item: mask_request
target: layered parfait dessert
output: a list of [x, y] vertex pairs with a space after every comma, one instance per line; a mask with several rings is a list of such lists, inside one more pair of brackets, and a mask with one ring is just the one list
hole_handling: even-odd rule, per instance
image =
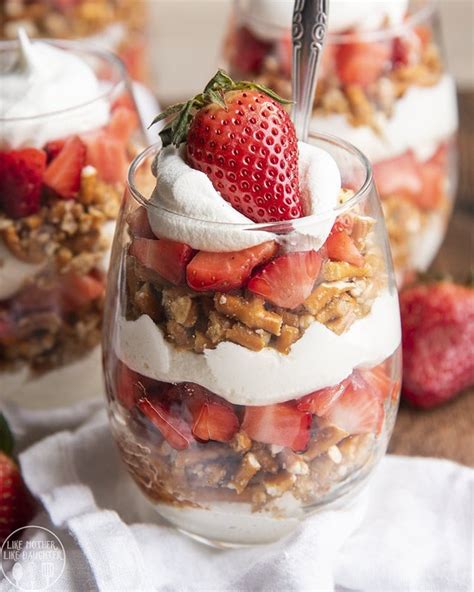
[[[108, 290], [104, 336], [104, 361], [112, 430], [128, 470], [159, 513], [181, 530], [216, 544], [253, 544], [273, 541], [293, 529], [305, 515], [355, 489], [385, 451], [398, 402], [400, 327], [397, 298], [381, 214], [364, 158], [350, 146], [335, 140], [314, 137], [309, 143], [297, 142], [293, 125], [276, 94], [258, 85], [234, 82], [220, 71], [200, 95], [163, 113], [172, 120], [160, 135], [164, 145], [151, 147], [132, 163], [128, 196], [124, 202], [114, 246]], [[140, 179], [151, 168], [157, 180], [153, 191], [147, 193]]]
[[146, 16], [146, 1], [140, 0], [4, 0], [0, 20], [0, 37], [4, 39], [15, 39], [19, 27], [25, 28], [30, 37], [65, 39], [81, 39], [118, 54], [125, 63], [130, 74], [136, 80], [147, 80], [144, 31]]
[[[31, 41], [21, 29], [18, 42], [1, 43], [0, 147], [0, 400], [10, 399], [20, 404], [42, 406], [56, 398], [56, 404], [66, 404], [79, 397], [96, 396], [101, 392], [100, 355], [99, 348], [107, 259], [129, 162], [143, 146], [135, 106], [128, 90], [120, 63], [99, 52], [90, 52], [73, 45], [61, 45]], [[106, 68], [108, 79], [100, 78]]]
[[[455, 191], [457, 110], [454, 80], [446, 70], [440, 45], [438, 22], [432, 4], [425, 1], [332, 0], [330, 4], [328, 41], [323, 54], [311, 125], [313, 131], [335, 134], [353, 143], [371, 160], [378, 189], [381, 196], [399, 283], [410, 278], [414, 271], [425, 271], [436, 254], [443, 239]], [[235, 17], [224, 49], [232, 72], [237, 76], [255, 80], [271, 86], [284, 96], [291, 97], [292, 47], [290, 34], [293, 0], [236, 0]]]

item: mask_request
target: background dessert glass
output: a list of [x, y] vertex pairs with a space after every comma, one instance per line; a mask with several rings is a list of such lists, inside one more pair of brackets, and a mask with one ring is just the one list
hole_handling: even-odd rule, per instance
[[[160, 147], [150, 147], [133, 162], [115, 236], [109, 278], [104, 331], [104, 365], [111, 428], [128, 470], [156, 511], [179, 529], [199, 539], [217, 545], [259, 544], [274, 541], [294, 529], [305, 517], [359, 490], [384, 452], [394, 424], [400, 387], [400, 331], [397, 295], [385, 227], [368, 161], [350, 145], [331, 137], [313, 136], [309, 141], [332, 154], [342, 175], [341, 204], [334, 210], [294, 221], [247, 226], [201, 221], [163, 210], [148, 201], [154, 184], [149, 168]], [[202, 225], [208, 238], [261, 232], [258, 248], [267, 260], [287, 249], [294, 264], [302, 258], [310, 265], [322, 268], [303, 305], [294, 306], [255, 295], [247, 288], [224, 291], [197, 292], [187, 285], [195, 251], [190, 246], [154, 236], [148, 218], [165, 214], [179, 225]], [[335, 233], [349, 234], [363, 255], [351, 263], [337, 259], [337, 248], [327, 240], [318, 251], [293, 252], [304, 244], [305, 233], [328, 236], [331, 227]]]
[[[40, 189], [36, 204], [27, 203], [19, 205], [19, 197], [5, 181], [6, 169], [2, 169], [0, 212], [0, 401], [11, 400], [18, 404], [33, 407], [68, 404], [78, 399], [96, 396], [103, 390], [99, 347], [106, 273], [110, 246], [129, 163], [145, 144], [134, 101], [123, 64], [111, 53], [87, 49], [74, 42], [50, 42], [51, 46], [72, 53], [90, 66], [99, 81], [100, 94], [92, 101], [63, 110], [31, 117], [0, 118], [0, 158], [3, 166], [20, 166], [33, 160], [37, 164]], [[17, 42], [0, 42], [0, 60], [3, 67], [17, 58]], [[56, 163], [52, 185], [70, 184], [71, 193], [62, 195], [46, 184], [52, 175], [47, 171], [52, 163]]]
[[[311, 125], [313, 131], [335, 134], [355, 144], [371, 161], [386, 220], [399, 285], [410, 279], [416, 271], [426, 271], [441, 245], [447, 226], [457, 185], [457, 111], [455, 85], [444, 64], [438, 16], [433, 3], [424, 1], [410, 1], [407, 19], [402, 24], [368, 31], [349, 30], [330, 34], [323, 57]], [[249, 0], [235, 0], [235, 13], [225, 45], [225, 56], [233, 77], [255, 79], [273, 88], [282, 96], [291, 96], [291, 49], [290, 26], [282, 27], [249, 18]]]
[[147, 80], [145, 52], [145, 40], [146, 2], [142, 0], [76, 0], [72, 2], [60, 0], [3, 0], [2, 17], [0, 21], [0, 37], [4, 39], [14, 39], [20, 26], [25, 28], [30, 37], [65, 39], [79, 39], [97, 44], [101, 48], [118, 54], [126, 65], [128, 72], [133, 79], [141, 81]]

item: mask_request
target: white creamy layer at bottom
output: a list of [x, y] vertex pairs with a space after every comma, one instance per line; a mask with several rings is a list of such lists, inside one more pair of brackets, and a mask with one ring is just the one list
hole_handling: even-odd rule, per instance
[[177, 507], [167, 504], [158, 504], [154, 506], [161, 515], [178, 528], [213, 541], [230, 544], [264, 544], [273, 542], [285, 536], [297, 528], [303, 515], [303, 511], [300, 502], [290, 494], [287, 494], [275, 502], [276, 515], [284, 511], [286, 517], [275, 517], [271, 511], [252, 512], [250, 504], [239, 502], [214, 502], [205, 508]]
[[420, 162], [429, 159], [436, 151], [440, 143], [454, 134], [458, 126], [458, 118], [455, 85], [453, 79], [446, 74], [436, 85], [429, 87], [411, 87], [402, 98], [396, 101], [393, 114], [390, 118], [380, 115], [377, 121], [382, 132], [378, 134], [369, 126], [351, 126], [345, 115], [332, 115], [324, 117], [313, 117], [311, 121], [311, 130], [315, 132], [326, 133], [341, 137], [358, 147], [373, 163], [399, 156], [408, 150], [413, 150]]
[[243, 405], [267, 405], [294, 399], [319, 389], [336, 384], [351, 374], [354, 368], [377, 365], [394, 353], [400, 344], [401, 336], [397, 294], [386, 291], [376, 299], [368, 316], [355, 322], [345, 334], [338, 336], [321, 323], [315, 322], [307, 329], [302, 338], [293, 345], [289, 354], [284, 355], [270, 347], [257, 353], [230, 342], [222, 342], [213, 350], [207, 350], [202, 354], [178, 350], [164, 338], [162, 331], [147, 314], [134, 321], [128, 321], [123, 317], [118, 321], [114, 337], [116, 354], [127, 366], [141, 374], [160, 381], [175, 383], [186, 381], [199, 384], [234, 404]]
[[96, 346], [88, 355], [75, 362], [39, 375], [32, 373], [25, 367], [14, 372], [0, 372], [0, 403], [8, 401], [16, 404], [21, 407], [32, 409], [43, 409], [66, 406], [83, 400], [90, 399], [103, 395], [105, 391], [102, 374], [101, 351], [100, 346]]

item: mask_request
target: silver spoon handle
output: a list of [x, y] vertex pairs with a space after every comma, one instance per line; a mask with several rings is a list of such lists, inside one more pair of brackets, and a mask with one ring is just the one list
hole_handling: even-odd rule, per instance
[[327, 28], [329, 0], [295, 0], [293, 15], [292, 35], [293, 47], [293, 65], [292, 88], [294, 105], [292, 111], [292, 117], [296, 130], [297, 138], [302, 141], [306, 141], [308, 136], [310, 116], [312, 112], [317, 76], [317, 72]]

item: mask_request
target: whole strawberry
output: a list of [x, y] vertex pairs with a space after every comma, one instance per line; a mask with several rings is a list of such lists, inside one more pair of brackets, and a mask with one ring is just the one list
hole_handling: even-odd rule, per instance
[[174, 105], [156, 118], [156, 122], [171, 116], [172, 120], [160, 134], [164, 146], [186, 142], [186, 158], [190, 166], [205, 173], [217, 191], [237, 210], [255, 222], [267, 222], [288, 220], [302, 217], [304, 214], [299, 183], [298, 166], [298, 146], [294, 127], [282, 104], [286, 102], [270, 90], [260, 85], [248, 82], [235, 82], [220, 70], [208, 84], [203, 92], [186, 103]]
[[474, 384], [474, 288], [456, 284], [446, 281], [417, 285], [403, 291], [400, 295], [403, 341], [403, 393], [405, 398], [418, 407], [430, 408], [448, 400], [464, 389]]
[[12, 447], [12, 439], [5, 420], [0, 414], [0, 523], [0, 547], [6, 538], [15, 530], [27, 524], [33, 516], [34, 510], [34, 502], [21, 476], [18, 466], [11, 457]]

